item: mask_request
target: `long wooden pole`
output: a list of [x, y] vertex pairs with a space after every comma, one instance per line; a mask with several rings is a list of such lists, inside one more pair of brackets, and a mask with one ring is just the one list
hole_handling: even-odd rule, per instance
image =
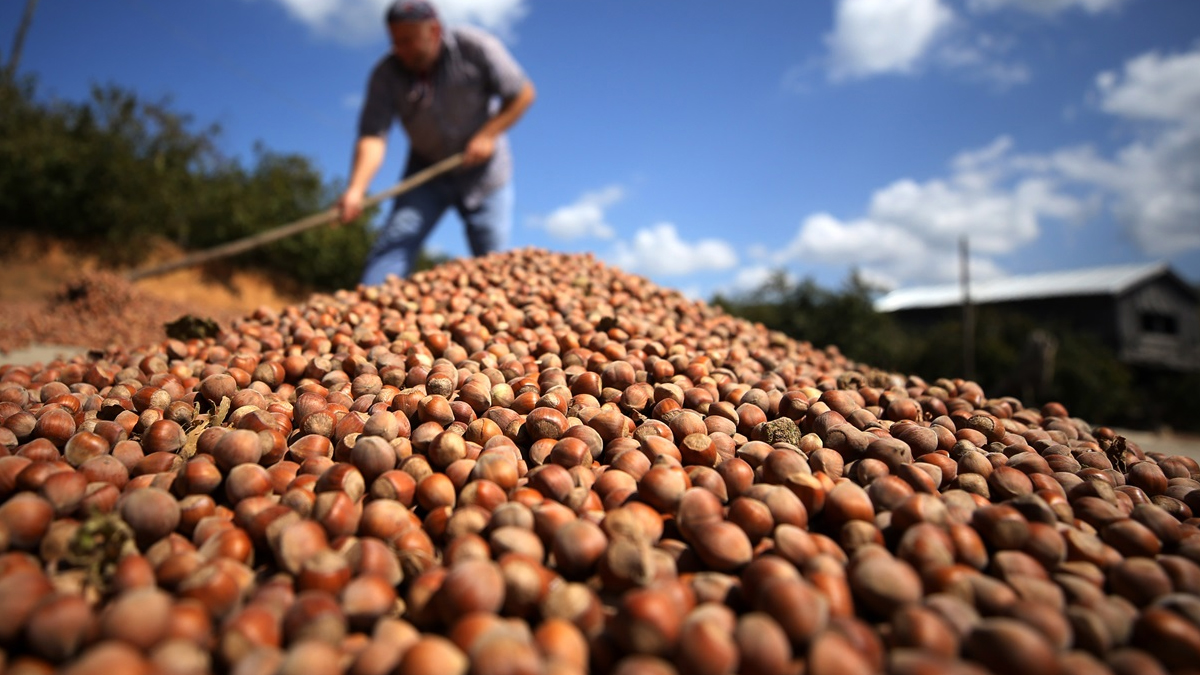
[[[251, 236], [188, 255], [176, 260], [151, 267], [132, 271], [126, 274], [126, 278], [132, 281], [163, 274], [186, 267], [194, 266], [218, 259], [235, 255], [331, 222], [338, 217], [338, 209], [333, 207], [298, 220]], [[462, 165], [462, 155], [459, 153], [447, 158], [364, 200], [364, 208], [372, 207], [385, 200], [408, 191]]]
[[32, 22], [33, 16], [39, 0], [27, 0], [22, 17], [15, 34], [9, 60], [4, 69], [4, 81], [9, 82], [15, 81], [18, 66], [22, 53], [26, 35]]
[[975, 379], [975, 315], [970, 292], [969, 251], [968, 237], [964, 234], [960, 240], [960, 254], [962, 301], [962, 337], [964, 378]]

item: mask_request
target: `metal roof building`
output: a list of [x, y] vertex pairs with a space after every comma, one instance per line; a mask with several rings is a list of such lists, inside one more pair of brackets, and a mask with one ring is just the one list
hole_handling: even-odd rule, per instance
[[[968, 291], [973, 305], [998, 307], [1025, 314], [1035, 319], [1093, 333], [1115, 350], [1120, 360], [1135, 364], [1184, 370], [1200, 369], [1200, 298], [1195, 290], [1163, 263], [1092, 268], [972, 282]], [[957, 283], [895, 290], [878, 299], [875, 304], [876, 311], [893, 314], [905, 322], [930, 324], [951, 317], [963, 303], [963, 290]]]
[[[969, 289], [971, 301], [977, 304], [988, 304], [1037, 298], [1119, 294], [1139, 283], [1167, 272], [1170, 268], [1164, 263], [1128, 265], [1065, 271], [972, 282]], [[895, 290], [880, 298], [875, 304], [876, 310], [884, 313], [920, 308], [943, 307], [962, 304], [963, 296], [961, 284], [946, 284]]]

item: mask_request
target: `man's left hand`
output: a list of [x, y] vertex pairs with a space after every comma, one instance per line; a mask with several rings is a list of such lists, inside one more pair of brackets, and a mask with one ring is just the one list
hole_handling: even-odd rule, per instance
[[463, 155], [463, 166], [473, 166], [481, 164], [489, 160], [494, 153], [496, 140], [492, 136], [485, 134], [478, 134], [469, 141], [464, 150]]

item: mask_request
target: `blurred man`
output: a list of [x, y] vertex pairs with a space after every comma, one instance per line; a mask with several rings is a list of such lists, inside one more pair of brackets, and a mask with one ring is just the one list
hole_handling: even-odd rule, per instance
[[413, 268], [423, 243], [447, 208], [453, 206], [464, 222], [472, 254], [481, 255], [504, 248], [511, 228], [513, 204], [512, 160], [505, 132], [522, 117], [535, 98], [534, 88], [526, 74], [497, 38], [478, 29], [467, 27], [443, 27], [433, 6], [425, 0], [400, 0], [391, 5], [384, 16], [392, 45], [391, 53], [381, 59], [370, 73], [364, 105], [361, 111], [349, 185], [337, 203], [342, 223], [360, 215], [365, 194], [384, 159], [387, 137], [394, 119], [399, 119], [411, 145], [404, 173], [406, 177], [458, 152], [464, 153], [463, 167], [398, 196], [370, 252], [360, 281], [370, 285], [382, 283], [388, 274], [405, 277]]

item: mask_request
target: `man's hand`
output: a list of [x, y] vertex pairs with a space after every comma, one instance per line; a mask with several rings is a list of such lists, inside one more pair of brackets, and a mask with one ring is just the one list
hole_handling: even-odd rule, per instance
[[338, 223], [345, 224], [355, 219], [363, 212], [363, 206], [364, 196], [362, 192], [354, 189], [349, 189], [339, 198], [336, 205], [339, 211]]
[[366, 192], [383, 161], [387, 142], [382, 136], [361, 136], [356, 142], [350, 178], [346, 189], [336, 202], [338, 213], [338, 224], [345, 224], [362, 215]]
[[531, 83], [526, 82], [520, 92], [515, 96], [503, 103], [497, 114], [489, 120], [484, 125], [468, 142], [463, 152], [463, 166], [467, 167], [479, 165], [487, 161], [494, 155], [497, 138], [517, 121], [532, 103], [535, 97], [535, 92]]
[[472, 137], [465, 147], [463, 154], [463, 166], [475, 166], [483, 163], [489, 160], [495, 152], [495, 146], [496, 140], [494, 136], [490, 134], [481, 132]]

